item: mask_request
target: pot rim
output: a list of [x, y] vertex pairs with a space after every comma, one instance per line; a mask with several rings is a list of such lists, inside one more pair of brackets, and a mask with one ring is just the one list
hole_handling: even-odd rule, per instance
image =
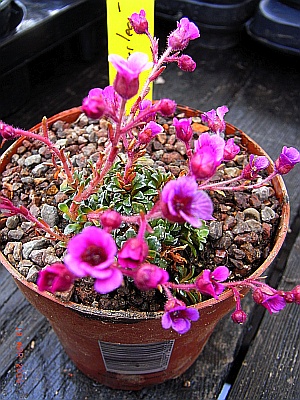
[[[121, 318], [129, 320], [136, 320], [159, 319], [162, 315], [164, 311], [154, 312], [148, 312], [113, 310], [100, 310], [93, 307], [75, 303], [70, 301], [65, 301], [49, 292], [46, 291], [42, 292], [39, 291], [36, 284], [27, 281], [25, 277], [16, 269], [12, 265], [0, 250], [0, 261], [12, 276], [16, 280], [33, 291], [38, 295], [42, 296], [74, 311], [84, 315], [88, 314], [96, 318], [102, 319], [103, 318], [108, 319]], [[282, 205], [282, 211], [274, 245], [268, 256], [255, 272], [249, 276], [254, 279], [262, 275], [274, 260], [283, 244], [288, 230], [290, 213], [290, 208], [288, 194], [283, 180], [281, 176], [277, 176], [271, 181], [276, 190], [276, 195], [279, 195]], [[274, 164], [268, 154], [252, 139], [242, 131], [233, 125], [226, 122], [226, 134], [240, 133], [244, 142], [248, 142], [252, 144], [255, 149], [270, 160], [269, 172], [274, 169]], [[68, 120], [68, 122], [72, 122], [76, 120], [82, 112], [81, 107], [75, 107], [56, 114], [47, 120], [49, 125], [58, 120]], [[195, 305], [188, 306], [200, 310], [212, 306], [233, 296], [232, 290], [227, 289], [220, 295], [218, 300], [213, 298], [204, 301]], [[2, 165], [13, 155], [18, 147], [25, 138], [20, 136], [0, 157], [0, 174], [3, 170]], [[202, 112], [194, 108], [183, 106], [178, 104], [177, 108], [192, 115], [200, 116]], [[40, 129], [41, 122], [30, 129], [30, 131], [36, 131]], [[246, 293], [245, 289], [239, 289]]]

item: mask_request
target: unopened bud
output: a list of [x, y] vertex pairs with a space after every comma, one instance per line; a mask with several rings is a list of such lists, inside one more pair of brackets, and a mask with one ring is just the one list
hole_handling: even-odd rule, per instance
[[239, 324], [243, 324], [246, 320], [247, 318], [247, 314], [242, 310], [236, 310], [232, 313], [231, 317], [233, 321], [234, 322]]

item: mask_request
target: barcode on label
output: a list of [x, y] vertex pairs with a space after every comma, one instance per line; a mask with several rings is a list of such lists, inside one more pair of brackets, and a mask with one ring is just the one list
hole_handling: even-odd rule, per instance
[[162, 371], [167, 369], [175, 340], [170, 340], [168, 341], [144, 344], [122, 344], [99, 341], [100, 350], [102, 355], [106, 370], [110, 372], [126, 374], [144, 374]]

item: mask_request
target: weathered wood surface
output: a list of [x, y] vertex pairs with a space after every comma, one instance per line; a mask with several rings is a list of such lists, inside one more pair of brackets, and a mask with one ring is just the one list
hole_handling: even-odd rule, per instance
[[[262, 400], [267, 399], [299, 399], [300, 387], [300, 329], [299, 306], [293, 304], [286, 310], [274, 316], [266, 313], [261, 324], [258, 332], [243, 362], [237, 378], [229, 395], [227, 400], [244, 399], [258, 399]], [[291, 290], [300, 279], [299, 259], [300, 251], [300, 234], [294, 245], [288, 261], [287, 267], [282, 278], [280, 286], [281, 290]], [[260, 380], [261, 385], [257, 384]]]
[[[179, 400], [183, 399], [204, 400], [217, 399], [223, 385], [231, 376], [230, 371], [246, 334], [254, 330], [252, 319], [243, 327], [233, 324], [229, 316], [220, 322], [199, 359], [183, 376], [161, 385], [135, 392], [125, 392], [108, 389], [82, 375], [67, 357], [47, 321], [42, 317], [24, 300], [5, 270], [0, 265], [0, 358], [0, 398], [12, 400], [23, 399], [117, 399], [158, 399]], [[294, 145], [300, 148], [299, 121], [300, 87], [299, 60], [260, 47], [244, 38], [241, 44], [234, 49], [223, 51], [203, 49], [193, 42], [187, 52], [194, 57], [199, 67], [193, 74], [183, 73], [172, 65], [163, 76], [166, 83], [155, 86], [155, 98], [169, 97], [179, 102], [205, 111], [226, 103], [230, 109], [227, 120], [245, 131], [259, 142], [272, 157], [276, 157], [283, 145]], [[246, 357], [239, 374], [234, 383], [230, 398], [260, 399], [271, 400], [277, 399], [296, 400], [299, 389], [299, 358], [296, 366], [299, 340], [299, 309], [289, 307], [278, 316], [264, 317]], [[31, 99], [18, 111], [6, 118], [7, 122], [28, 128], [39, 122], [42, 115], [50, 116], [67, 108], [77, 106], [91, 87], [102, 87], [107, 84], [106, 51], [98, 56], [96, 60], [87, 64], [73, 58], [68, 45], [60, 47], [38, 59], [30, 67], [30, 78], [33, 83]], [[299, 169], [285, 177], [292, 203], [292, 220], [296, 216], [299, 206], [300, 190]], [[21, 385], [16, 383], [16, 344], [19, 340], [15, 333], [18, 327], [22, 327], [22, 342], [25, 350], [22, 362], [25, 381]], [[300, 255], [299, 238], [290, 257], [284, 280], [294, 278], [293, 273]], [[253, 306], [248, 297], [244, 300], [246, 311], [252, 312]], [[157, 26], [156, 36], [160, 37], [168, 27]], [[259, 385], [265, 390], [263, 396], [258, 390]]]

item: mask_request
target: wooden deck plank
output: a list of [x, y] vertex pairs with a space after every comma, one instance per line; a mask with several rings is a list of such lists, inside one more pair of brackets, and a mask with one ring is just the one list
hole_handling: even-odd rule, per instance
[[[0, 376], [2, 376], [14, 362], [16, 358], [16, 342], [21, 341], [24, 348], [26, 348], [35, 336], [37, 331], [45, 324], [46, 319], [29, 304], [18, 289], [12, 279], [2, 265], [0, 267], [0, 295], [1, 302], [0, 325], [1, 329], [0, 352], [1, 356], [0, 371]], [[22, 336], [18, 337], [16, 333], [18, 329], [21, 330]]]
[[[275, 399], [298, 400], [300, 391], [300, 329], [299, 306], [294, 305], [288, 305], [286, 309], [277, 315], [270, 315], [266, 313], [256, 337], [246, 356], [232, 389], [227, 400], [234, 400], [239, 398], [252, 400], [253, 399], [268, 400]], [[300, 256], [300, 233], [288, 261], [288, 265], [283, 277], [280, 287], [283, 290], [291, 290], [300, 280], [299, 258]]]
[[[25, 352], [22, 361], [25, 380], [23, 384], [16, 384], [16, 370], [15, 365], [18, 360], [13, 347], [11, 356], [15, 358], [15, 363], [9, 363], [10, 367], [7, 373], [3, 374], [0, 380], [0, 387], [3, 399], [54, 399], [76, 398], [80, 391], [80, 399], [93, 399], [96, 392], [98, 400], [105, 400], [112, 398], [117, 400], [126, 399], [141, 399], [150, 400], [154, 398], [164, 398], [168, 392], [168, 400], [179, 400], [183, 398], [196, 399], [203, 395], [205, 399], [216, 398], [225, 380], [233, 360], [237, 345], [242, 332], [247, 328], [233, 324], [229, 316], [221, 321], [209, 341], [206, 348], [193, 366], [184, 374], [180, 377], [160, 385], [154, 386], [135, 393], [109, 389], [87, 378], [74, 366], [65, 353], [56, 336], [48, 323], [36, 328], [36, 332], [30, 335], [31, 340], [28, 345], [24, 344]], [[12, 342], [16, 342], [14, 328], [11, 333]], [[24, 320], [23, 327], [24, 337], [26, 329]], [[29, 309], [35, 310], [24, 300]], [[29, 345], [34, 341], [34, 347]]]

